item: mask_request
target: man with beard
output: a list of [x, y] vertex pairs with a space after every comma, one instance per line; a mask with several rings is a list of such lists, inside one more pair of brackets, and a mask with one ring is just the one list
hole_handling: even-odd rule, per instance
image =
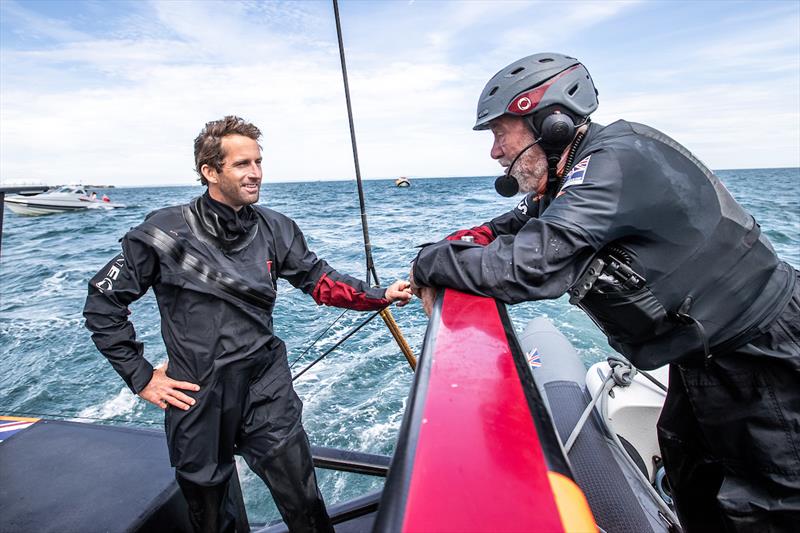
[[570, 302], [582, 308], [606, 334], [610, 345], [643, 370], [670, 364], [670, 388], [658, 426], [661, 450], [680, 521], [687, 531], [790, 531], [800, 523], [800, 288], [794, 268], [779, 259], [755, 220], [732, 197], [715, 175], [682, 146], [654, 128], [620, 120], [606, 127], [589, 122], [589, 116], [598, 106], [597, 93], [587, 70], [577, 59], [559, 54], [536, 54], [510, 64], [491, 79], [480, 96], [475, 130], [490, 129], [494, 136], [491, 154], [507, 171], [496, 183], [497, 191], [509, 197], [520, 191], [527, 194], [513, 211], [422, 249], [412, 268], [412, 285], [430, 311], [434, 286], [450, 287], [512, 303], [570, 295]]
[[[197, 532], [233, 531], [235, 516], [228, 504], [228, 482], [235, 469], [234, 452], [243, 456], [251, 469], [266, 483], [286, 524], [293, 531], [333, 531], [316, 481], [308, 439], [301, 422], [302, 403], [293, 390], [284, 343], [273, 334], [272, 318], [277, 278], [282, 277], [323, 304], [359, 310], [376, 310], [395, 302], [406, 303], [411, 297], [407, 282], [398, 281], [386, 289], [371, 288], [361, 281], [339, 273], [309, 250], [302, 233], [291, 218], [257, 205], [262, 178], [259, 129], [235, 116], [207, 123], [194, 144], [196, 170], [208, 191], [185, 205], [156, 210], [122, 239], [122, 251], [90, 281], [84, 313], [93, 341], [134, 393], [166, 411], [165, 422], [170, 457], [179, 484], [189, 505], [191, 521]], [[161, 317], [162, 335], [169, 355], [168, 365], [155, 369], [143, 356], [143, 348], [127, 318], [129, 306], [150, 288], [154, 289]]]

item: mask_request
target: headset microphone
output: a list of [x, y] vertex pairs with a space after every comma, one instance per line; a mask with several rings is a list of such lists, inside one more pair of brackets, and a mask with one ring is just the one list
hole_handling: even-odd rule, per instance
[[494, 185], [497, 193], [504, 197], [514, 197], [519, 191], [519, 185], [515, 177], [508, 174], [504, 174], [496, 179]]
[[523, 149], [515, 158], [509, 166], [506, 173], [498, 177], [495, 181], [495, 188], [497, 193], [505, 197], [514, 197], [519, 191], [519, 184], [517, 179], [513, 176], [511, 172], [518, 159], [529, 149], [541, 141], [541, 137]]

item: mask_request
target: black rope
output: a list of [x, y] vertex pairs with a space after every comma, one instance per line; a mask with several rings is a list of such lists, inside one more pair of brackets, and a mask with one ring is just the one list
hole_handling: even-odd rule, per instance
[[375, 286], [381, 285], [374, 265], [371, 249], [363, 189], [354, 126], [345, 57], [339, 13], [337, 0], [333, 0], [333, 3], [342, 71], [352, 146], [358, 191], [361, 220], [366, 259], [366, 283], [371, 286], [370, 276], [374, 276]]
[[662, 391], [667, 392], [668, 390], [666, 386], [659, 381], [649, 373], [645, 371], [639, 370], [640, 375], [641, 374], [662, 390]]
[[290, 365], [289, 368], [292, 369], [297, 362], [314, 346], [315, 346], [318, 341], [329, 331], [331, 327], [337, 323], [350, 309], [345, 309], [331, 324], [327, 326], [323, 332], [318, 336], [316, 338]]
[[339, 346], [368, 323], [380, 314], [381, 310], [376, 311], [349, 332], [334, 345], [313, 361], [292, 378], [292, 382], [296, 380], [307, 371]]

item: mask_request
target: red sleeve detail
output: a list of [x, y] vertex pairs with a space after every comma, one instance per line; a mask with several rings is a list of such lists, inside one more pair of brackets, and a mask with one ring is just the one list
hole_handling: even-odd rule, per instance
[[380, 309], [389, 305], [389, 301], [385, 299], [377, 299], [369, 298], [363, 293], [344, 283], [331, 280], [325, 273], [317, 283], [312, 293], [312, 297], [318, 305], [326, 305], [362, 311], [367, 311]]
[[446, 237], [446, 240], [460, 240], [462, 236], [472, 236], [474, 239], [474, 243], [485, 246], [491, 243], [495, 238], [490, 228], [484, 225], [485, 226], [480, 226], [467, 230], [460, 230]]

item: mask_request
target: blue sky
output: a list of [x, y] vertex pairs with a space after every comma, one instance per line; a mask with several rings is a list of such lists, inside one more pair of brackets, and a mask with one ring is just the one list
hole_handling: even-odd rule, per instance
[[[800, 1], [666, 1], [573, 2], [435, 1], [341, 1], [340, 6], [362, 173], [364, 177], [492, 175], [500, 168], [489, 156], [491, 134], [472, 131], [477, 97], [486, 81], [504, 65], [533, 52], [558, 51], [578, 57], [589, 69], [601, 95], [594, 121], [605, 124], [620, 118], [648, 123], [679, 140], [713, 169], [800, 166]], [[76, 181], [122, 185], [194, 184], [192, 141], [205, 122], [229, 114], [240, 114], [262, 128], [266, 181], [348, 179], [354, 175], [331, 2], [189, 1], [36, 1], [0, 0], [0, 178], [3, 184], [26, 182], [62, 183]]]

